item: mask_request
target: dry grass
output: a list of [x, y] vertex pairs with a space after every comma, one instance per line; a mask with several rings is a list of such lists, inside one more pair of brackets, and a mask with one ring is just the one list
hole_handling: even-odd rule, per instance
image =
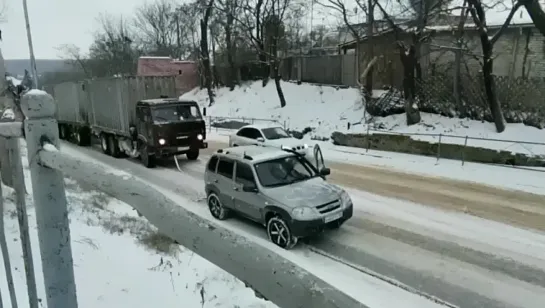
[[140, 243], [141, 243], [147, 248], [153, 251], [164, 254], [173, 254], [178, 247], [178, 245], [176, 241], [158, 231], [154, 231], [146, 234], [139, 238]]

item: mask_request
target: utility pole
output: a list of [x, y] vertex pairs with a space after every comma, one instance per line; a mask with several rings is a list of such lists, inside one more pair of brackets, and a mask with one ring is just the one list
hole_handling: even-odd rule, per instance
[[33, 88], [38, 88], [38, 77], [35, 58], [33, 48], [31, 32], [29, 18], [28, 13], [27, 2], [26, 0], [22, 0], [23, 2], [23, 6], [25, 19], [29, 49], [31, 65], [31, 69], [33, 76], [34, 81], [34, 85]]

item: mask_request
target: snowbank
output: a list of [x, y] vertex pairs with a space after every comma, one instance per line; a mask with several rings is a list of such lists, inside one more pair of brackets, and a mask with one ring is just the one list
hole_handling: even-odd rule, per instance
[[[288, 128], [300, 131], [310, 126], [314, 131], [309, 136], [330, 137], [333, 131], [357, 133], [366, 133], [367, 125], [363, 124], [364, 108], [358, 91], [352, 88], [342, 89], [329, 86], [320, 86], [305, 84], [299, 85], [284, 81], [282, 85], [287, 103], [286, 108], [281, 108], [274, 83], [270, 82], [264, 89], [261, 85], [261, 81], [244, 84], [233, 91], [223, 88], [216, 90], [216, 101], [214, 105], [208, 108], [208, 116], [243, 118], [253, 118], [275, 120], [282, 124], [285, 122]], [[441, 143], [465, 144], [465, 136], [469, 136], [468, 145], [472, 146], [503, 150], [532, 155], [545, 154], [545, 145], [526, 145], [513, 142], [506, 142], [470, 139], [475, 138], [497, 139], [514, 141], [545, 142], [545, 130], [541, 130], [521, 124], [508, 124], [505, 132], [498, 134], [492, 123], [463, 119], [442, 117], [434, 114], [422, 113], [422, 122], [416, 125], [410, 126], [405, 125], [405, 114], [385, 117], [376, 117], [372, 125], [372, 129], [397, 133], [420, 134], [433, 134], [437, 136], [412, 136], [416, 139], [433, 142], [438, 142], [438, 134], [460, 136], [460, 138], [442, 137]], [[208, 106], [208, 97], [205, 90], [196, 89], [186, 94], [182, 98], [194, 99], [204, 107]], [[348, 123], [352, 124], [349, 131]]]
[[[71, 235], [79, 307], [85, 308], [106, 307], [133, 307], [138, 308], [163, 307], [277, 307], [272, 303], [256, 298], [254, 292], [233, 276], [162, 235], [144, 219], [139, 217], [130, 206], [99, 192], [93, 190], [67, 178], [65, 183], [69, 208]], [[3, 197], [5, 202], [4, 219], [10, 259], [12, 266], [19, 307], [28, 307], [25, 276], [13, 190], [3, 185]], [[28, 188], [27, 204], [32, 245], [39, 298], [45, 301], [45, 294], [34, 210], [32, 202], [32, 188], [28, 170], [25, 170], [25, 178]], [[4, 306], [11, 306], [5, 276], [3, 265], [0, 269], [0, 289], [3, 293]], [[26, 147], [22, 147], [24, 168], [27, 169]]]
[[[315, 128], [314, 135], [329, 137], [332, 131], [345, 129], [348, 122], [354, 123], [361, 121], [363, 114], [363, 105], [358, 91], [354, 89], [339, 89], [329, 86], [317, 87], [319, 86], [299, 85], [288, 82], [282, 82], [282, 87], [287, 103], [286, 108], [281, 108], [274, 82], [270, 82], [264, 89], [260, 81], [243, 84], [232, 92], [227, 88], [216, 89], [216, 103], [208, 109], [207, 115], [212, 116], [253, 118], [275, 120], [283, 124], [284, 120], [290, 129], [301, 130], [307, 127]], [[182, 96], [183, 98], [194, 99], [203, 106], [208, 106], [208, 97], [205, 90], [196, 89]]]

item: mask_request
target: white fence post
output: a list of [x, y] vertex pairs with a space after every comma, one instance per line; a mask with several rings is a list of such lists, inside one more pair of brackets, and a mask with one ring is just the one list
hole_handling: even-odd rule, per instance
[[48, 142], [59, 148], [58, 127], [57, 122], [54, 117], [56, 108], [52, 97], [43, 91], [32, 90], [22, 97], [21, 105], [27, 119], [24, 126], [26, 135], [29, 166], [31, 175], [42, 264], [45, 289], [48, 307], [77, 308], [77, 299], [74, 275], [70, 233], [63, 173], [39, 164], [38, 156], [44, 142]]
[[24, 172], [21, 159], [19, 138], [8, 138], [6, 143], [8, 152], [9, 160], [11, 163], [11, 175], [13, 178], [13, 187], [16, 193], [16, 208], [18, 220], [20, 237], [24, 263], [27, 286], [29, 308], [38, 308], [39, 303], [38, 299], [36, 283], [33, 257], [29, 232], [28, 217], [26, 209], [26, 190], [24, 178]]
[[[2, 215], [0, 218], [0, 252], [2, 255], [3, 261], [10, 298], [12, 308], [18, 308], [15, 290], [11, 265], [7, 244], [7, 240], [5, 235], [4, 222], [4, 212], [3, 197], [2, 186], [0, 182], [0, 214]], [[0, 308], [4, 307], [3, 306], [1, 291], [3, 290], [0, 290]], [[0, 155], [6, 155], [5, 151], [0, 153]], [[2, 169], [0, 172], [4, 171]]]

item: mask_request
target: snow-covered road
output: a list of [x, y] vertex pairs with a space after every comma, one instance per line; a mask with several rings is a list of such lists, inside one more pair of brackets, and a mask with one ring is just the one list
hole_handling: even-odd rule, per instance
[[[542, 307], [545, 297], [545, 234], [524, 230], [459, 213], [449, 213], [408, 202], [399, 207], [400, 201], [356, 190], [349, 190], [355, 202], [356, 210], [355, 217], [339, 230], [312, 241], [292, 251], [282, 253], [323, 279], [329, 281], [355, 298], [372, 307], [423, 307], [437, 305], [411, 293], [411, 291], [438, 298], [451, 305], [463, 307]], [[183, 174], [168, 166], [150, 170], [133, 161], [116, 159], [106, 156], [92, 148], [80, 148], [63, 142], [63, 151], [69, 154], [94, 161], [129, 173], [153, 185], [167, 195], [198, 214], [209, 217], [205, 204], [188, 201], [188, 197], [196, 201], [204, 197], [202, 177], [206, 156], [195, 162], [182, 161]], [[233, 219], [221, 223], [250, 235], [272, 248], [266, 240], [263, 229], [241, 220]], [[393, 285], [401, 285], [410, 292], [403, 292], [395, 296], [387, 296], [388, 292], [393, 292]], [[380, 297], [362, 291], [373, 285], [385, 296]], [[370, 278], [373, 276], [381, 277], [389, 283]], [[349, 265], [344, 267], [334, 260]], [[331, 258], [324, 258], [319, 255], [326, 255]]]

